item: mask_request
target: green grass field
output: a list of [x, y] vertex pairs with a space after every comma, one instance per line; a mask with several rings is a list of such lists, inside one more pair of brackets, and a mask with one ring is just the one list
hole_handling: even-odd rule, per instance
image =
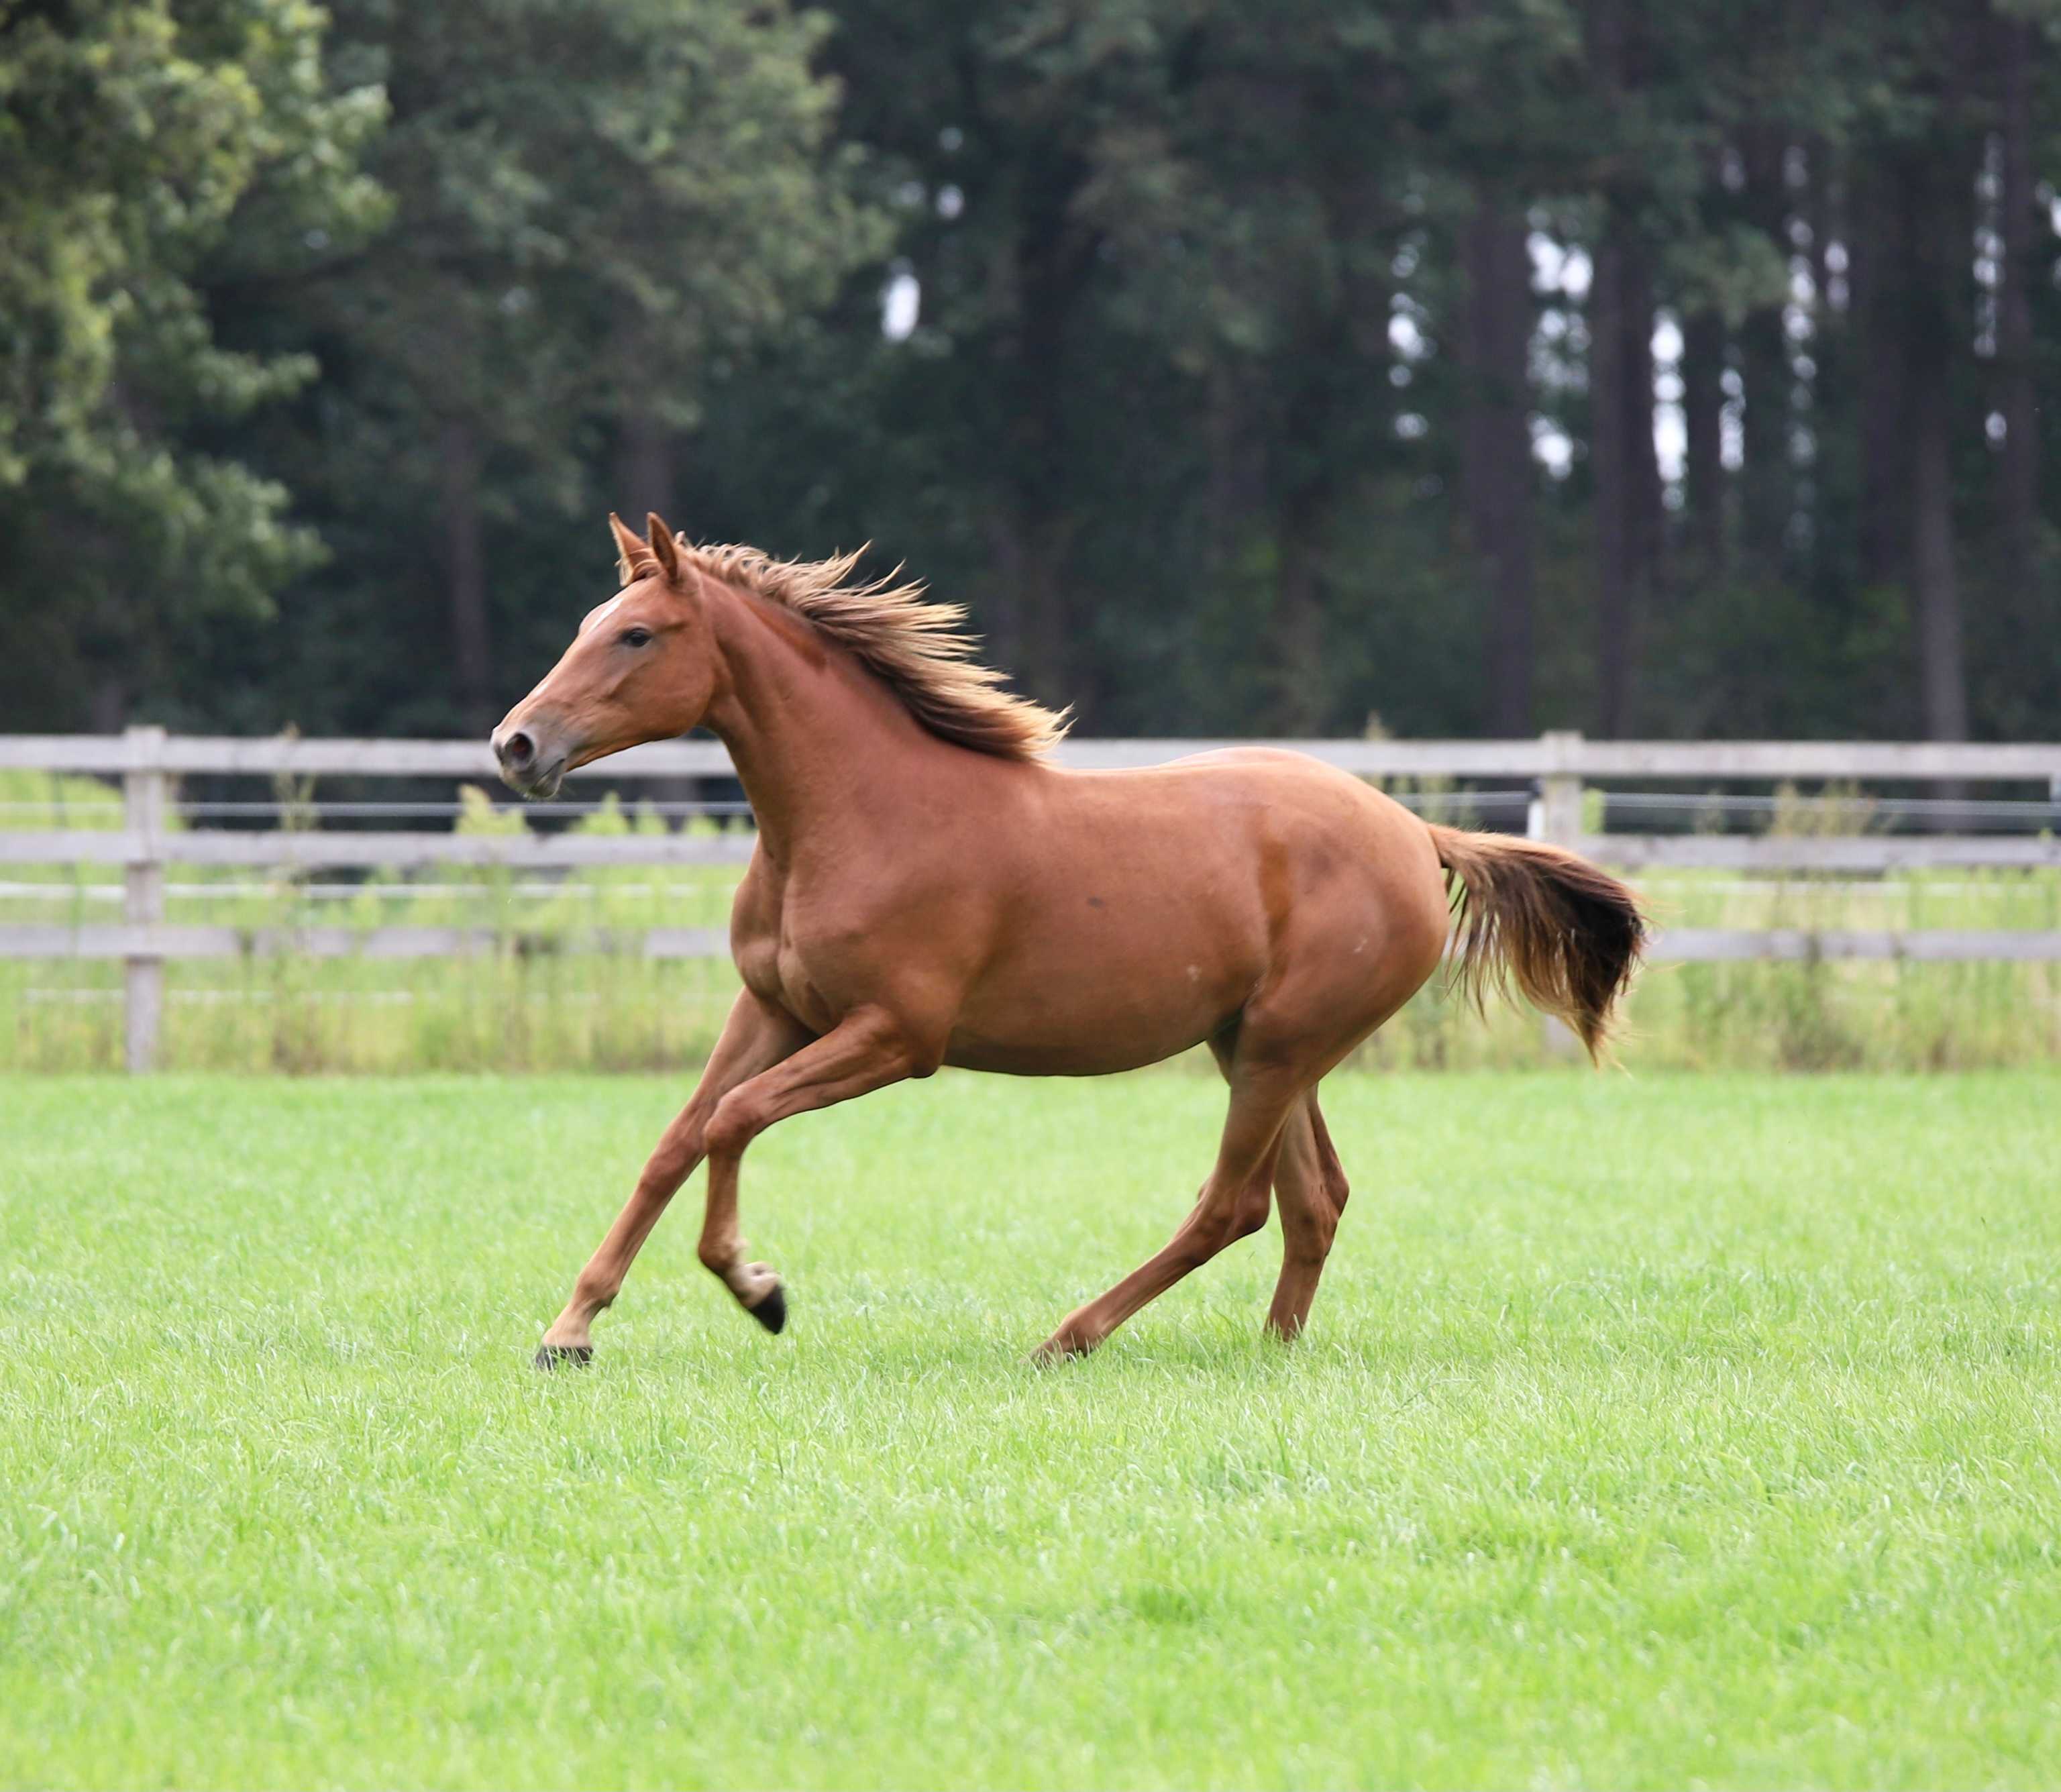
[[0, 1781], [10, 1786], [2050, 1786], [2061, 1738], [2061, 1077], [2035, 1071], [1939, 1078], [1343, 1075], [1327, 1104], [1356, 1191], [1307, 1339], [1286, 1351], [1259, 1334], [1279, 1234], [1241, 1244], [1082, 1362], [1040, 1371], [1024, 1358], [1060, 1314], [1160, 1242], [1205, 1168], [1220, 1101], [1213, 1078], [1167, 1072], [1076, 1086], [946, 1076], [778, 1128], [746, 1164], [747, 1234], [789, 1278], [793, 1324], [765, 1337], [694, 1263], [691, 1217], [677, 1211], [645, 1253], [589, 1372], [537, 1375], [527, 1354], [682, 1088], [650, 1080], [0, 1080]]

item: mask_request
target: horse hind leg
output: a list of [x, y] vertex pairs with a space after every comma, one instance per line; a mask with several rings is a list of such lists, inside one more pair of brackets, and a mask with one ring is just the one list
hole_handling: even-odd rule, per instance
[[1091, 1351], [1139, 1310], [1236, 1240], [1264, 1226], [1284, 1122], [1302, 1093], [1300, 1086], [1278, 1067], [1259, 1070], [1238, 1062], [1234, 1051], [1227, 1070], [1231, 1083], [1231, 1102], [1216, 1162], [1195, 1206], [1166, 1246], [1115, 1286], [1071, 1314], [1037, 1354], [1047, 1359]]
[[1273, 1187], [1282, 1221], [1284, 1259], [1266, 1324], [1284, 1342], [1303, 1331], [1350, 1191], [1343, 1171], [1312, 1088], [1299, 1100], [1283, 1126]]

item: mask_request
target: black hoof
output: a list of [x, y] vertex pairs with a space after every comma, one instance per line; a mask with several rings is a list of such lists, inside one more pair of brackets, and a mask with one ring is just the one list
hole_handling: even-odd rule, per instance
[[746, 1310], [770, 1332], [777, 1334], [783, 1330], [787, 1318], [787, 1310], [783, 1286], [776, 1284], [771, 1291], [754, 1305]]
[[592, 1346], [563, 1346], [546, 1344], [539, 1346], [534, 1357], [534, 1366], [541, 1370], [552, 1370], [566, 1363], [583, 1367], [590, 1362], [593, 1354]]

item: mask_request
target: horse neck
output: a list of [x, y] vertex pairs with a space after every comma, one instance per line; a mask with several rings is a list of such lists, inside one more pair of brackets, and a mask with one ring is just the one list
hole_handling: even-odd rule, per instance
[[879, 814], [903, 781], [894, 774], [904, 761], [944, 751], [888, 688], [844, 650], [825, 641], [806, 622], [764, 598], [710, 581], [708, 609], [722, 669], [705, 722], [727, 747], [754, 814], [762, 848], [776, 863], [786, 864], [802, 836], [817, 838]]

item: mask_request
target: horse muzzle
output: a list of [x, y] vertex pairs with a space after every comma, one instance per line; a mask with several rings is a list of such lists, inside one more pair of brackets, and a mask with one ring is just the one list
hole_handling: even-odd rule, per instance
[[571, 758], [568, 745], [556, 738], [553, 730], [533, 721], [515, 727], [506, 722], [494, 733], [490, 741], [503, 782], [527, 799], [542, 799], [556, 796]]

